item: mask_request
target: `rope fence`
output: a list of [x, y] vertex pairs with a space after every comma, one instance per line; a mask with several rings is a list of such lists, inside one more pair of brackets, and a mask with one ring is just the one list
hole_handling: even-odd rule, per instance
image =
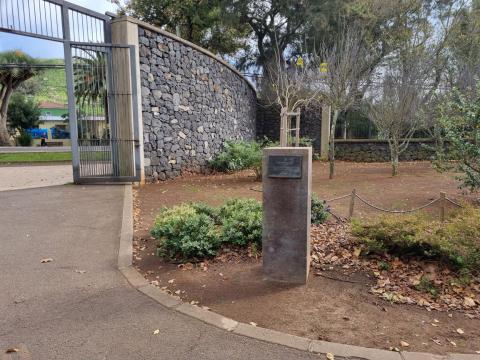
[[369, 207], [381, 212], [397, 214], [404, 214], [416, 212], [431, 206], [435, 204], [439, 203], [440, 209], [439, 217], [441, 222], [445, 221], [445, 208], [448, 203], [457, 207], [461, 208], [462, 206], [456, 202], [446, 197], [446, 193], [441, 191], [439, 197], [423, 205], [419, 206], [415, 208], [405, 210], [387, 209], [381, 207], [371, 203], [359, 195], [354, 188], [351, 193], [331, 199], [325, 201], [325, 203], [329, 203], [337, 201], [348, 198], [350, 198], [348, 218], [350, 220], [353, 216], [355, 207], [356, 199], [357, 199], [364, 204]]
[[[350, 197], [349, 211], [347, 219], [351, 219], [353, 216], [355, 207], [356, 199], [357, 199], [364, 204], [369, 207], [382, 212], [396, 214], [404, 214], [416, 212], [436, 204], [439, 203], [440, 207], [439, 217], [441, 222], [445, 221], [445, 214], [446, 206], [448, 203], [458, 208], [462, 208], [462, 205], [447, 197], [445, 192], [441, 192], [439, 197], [423, 205], [419, 206], [415, 208], [405, 210], [387, 209], [381, 207], [373, 204], [357, 194], [356, 189], [353, 189], [351, 193], [340, 196], [330, 199], [324, 201], [325, 203], [329, 203], [345, 199]], [[337, 219], [341, 221], [341, 217], [335, 214], [327, 207], [327, 211]], [[258, 192], [262, 192], [262, 189], [250, 188], [250, 190]]]

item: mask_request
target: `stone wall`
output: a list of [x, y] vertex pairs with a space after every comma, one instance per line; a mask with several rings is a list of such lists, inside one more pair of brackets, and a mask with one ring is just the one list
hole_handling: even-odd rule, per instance
[[[386, 162], [390, 161], [390, 152], [388, 142], [383, 140], [365, 140], [337, 140], [335, 143], [335, 156], [337, 160], [361, 162]], [[400, 156], [400, 161], [430, 160], [435, 152], [427, 147], [434, 145], [432, 140], [426, 139], [413, 139], [409, 144], [408, 148]]]
[[[273, 141], [279, 141], [280, 129], [280, 106], [271, 105], [264, 101], [259, 100], [257, 111], [257, 138], [260, 140], [266, 137]], [[313, 141], [313, 147], [315, 151], [320, 151], [321, 129], [321, 106], [317, 105], [309, 105], [308, 107], [301, 110], [301, 117], [300, 136], [311, 138]]]
[[225, 141], [239, 139], [256, 139], [256, 93], [252, 86], [235, 70], [208, 52], [171, 34], [151, 27], [138, 27], [144, 140], [145, 176], [146, 180], [162, 180], [180, 175], [184, 171], [202, 171], [207, 164], [222, 148]]

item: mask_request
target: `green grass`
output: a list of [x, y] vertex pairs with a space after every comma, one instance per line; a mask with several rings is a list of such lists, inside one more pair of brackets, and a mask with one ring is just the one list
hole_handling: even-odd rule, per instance
[[44, 152], [39, 152], [37, 153], [0, 153], [0, 164], [11, 163], [24, 163], [47, 162], [62, 162], [71, 161], [71, 152], [54, 152], [50, 153]]

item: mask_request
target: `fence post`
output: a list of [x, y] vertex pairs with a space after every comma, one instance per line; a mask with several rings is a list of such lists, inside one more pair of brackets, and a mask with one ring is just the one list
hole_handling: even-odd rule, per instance
[[445, 221], [445, 211], [446, 197], [446, 193], [444, 192], [440, 192], [440, 221], [443, 222]]
[[352, 192], [350, 202], [349, 208], [349, 212], [348, 219], [351, 219], [353, 217], [354, 209], [356, 194], [356, 189], [353, 189]]

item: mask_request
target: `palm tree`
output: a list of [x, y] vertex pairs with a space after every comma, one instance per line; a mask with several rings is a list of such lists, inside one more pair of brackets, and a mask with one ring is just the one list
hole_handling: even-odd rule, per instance
[[31, 78], [39, 73], [39, 69], [35, 67], [36, 63], [35, 59], [16, 49], [15, 51], [0, 52], [0, 146], [7, 146], [11, 145], [10, 136], [7, 127], [7, 117], [8, 107], [12, 93], [25, 81]]

